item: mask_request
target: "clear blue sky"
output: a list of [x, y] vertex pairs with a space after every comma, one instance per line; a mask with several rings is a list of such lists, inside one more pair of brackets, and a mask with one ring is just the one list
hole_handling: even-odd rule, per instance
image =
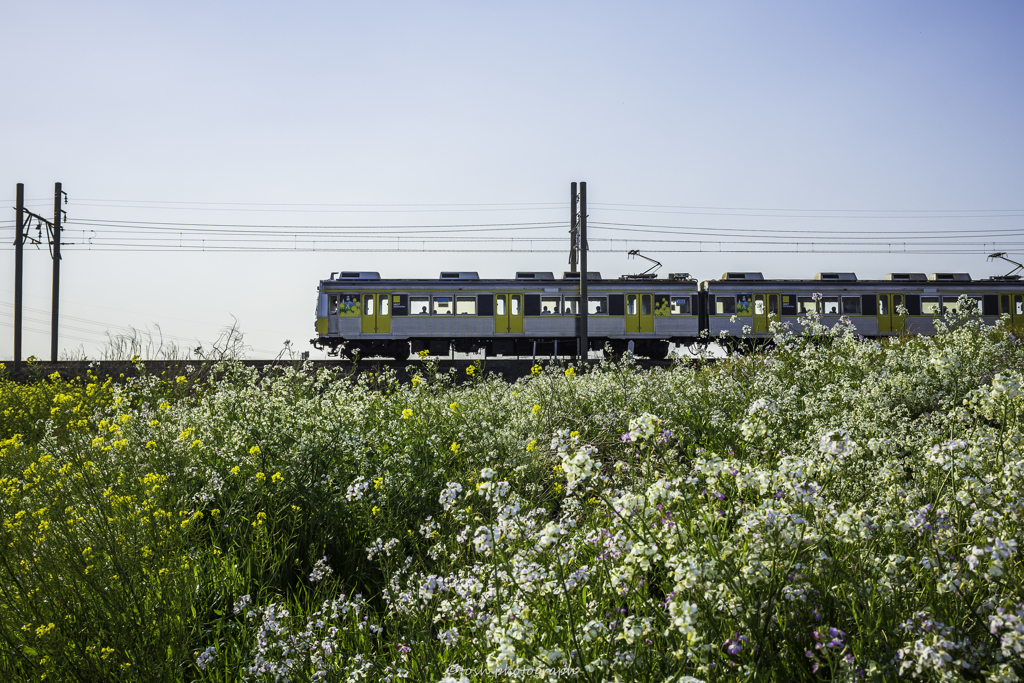
[[[1024, 228], [1024, 2], [960, 2], [336, 3], [97, 2], [4, 2], [0, 63], [5, 64], [0, 144], [0, 190], [13, 206], [16, 182], [25, 182], [32, 210], [51, 215], [53, 182], [63, 182], [71, 220], [300, 226], [424, 225], [566, 221], [569, 182], [587, 180], [592, 222], [695, 227], [710, 235], [762, 229], [770, 242], [790, 229], [788, 245], [763, 247], [806, 251], [838, 232], [899, 240], [916, 230], [961, 230], [966, 243], [1024, 254], [1016, 245]], [[391, 276], [428, 276], [457, 268], [505, 278], [518, 270], [566, 270], [565, 253], [198, 253], [83, 250], [82, 242], [118, 239], [110, 226], [71, 224], [62, 272], [63, 347], [96, 355], [105, 330], [158, 325], [173, 338], [208, 341], [236, 316], [255, 357], [273, 356], [288, 338], [302, 351], [312, 335], [316, 281], [343, 267], [376, 270]], [[687, 271], [707, 280], [728, 269], [761, 270], [769, 277], [809, 277], [822, 270], [851, 270], [866, 278], [894, 271], [969, 271], [977, 278], [1006, 271], [980, 255], [669, 253], [681, 245], [638, 243], [641, 233], [598, 231], [593, 236], [630, 238], [591, 255], [592, 268], [612, 277], [639, 268], [624, 252], [635, 246], [666, 264], [662, 272]], [[49, 357], [50, 260], [34, 248], [26, 256], [27, 354]], [[0, 250], [0, 358], [12, 357], [13, 249]], [[562, 236], [558, 229], [500, 232], [501, 236]], [[10, 245], [14, 211], [5, 208], [0, 236]]]

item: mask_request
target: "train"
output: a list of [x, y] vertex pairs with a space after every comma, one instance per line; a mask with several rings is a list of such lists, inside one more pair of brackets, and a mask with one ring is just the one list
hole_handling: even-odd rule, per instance
[[[963, 304], [962, 296], [989, 325], [1005, 314], [1015, 323], [1024, 323], [1024, 284], [1015, 275], [974, 280], [968, 273], [890, 273], [880, 280], [860, 280], [853, 272], [821, 272], [812, 279], [767, 279], [759, 272], [726, 272], [719, 279], [700, 281], [684, 272], [603, 279], [600, 272], [587, 272], [588, 349], [658, 359], [668, 358], [672, 344], [692, 347], [722, 338], [751, 342], [771, 337], [771, 322], [797, 322], [800, 316], [816, 311], [828, 327], [847, 317], [865, 338], [935, 333], [934, 318]], [[517, 272], [514, 278], [496, 279], [480, 278], [477, 272], [443, 271], [437, 279], [383, 279], [378, 272], [337, 271], [319, 282], [313, 347], [335, 355], [405, 359], [424, 350], [433, 356], [484, 351], [487, 356], [578, 356], [581, 306], [581, 273]]]

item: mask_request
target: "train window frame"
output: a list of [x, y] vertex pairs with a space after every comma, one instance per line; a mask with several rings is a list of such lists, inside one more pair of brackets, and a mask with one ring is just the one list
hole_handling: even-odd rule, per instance
[[563, 301], [562, 314], [573, 316], [579, 315], [579, 306], [580, 296], [564, 296]]
[[339, 299], [338, 294], [334, 293], [328, 295], [328, 315], [337, 315], [338, 303]]
[[715, 298], [715, 310], [714, 315], [736, 315], [736, 297], [727, 295], [726, 296], [718, 295]]
[[820, 302], [820, 309], [823, 315], [834, 316], [839, 316], [841, 310], [840, 306], [841, 304], [839, 295], [826, 295], [821, 297]]
[[[670, 297], [670, 315], [691, 315], [692, 305], [692, 297], [688, 295], [683, 296]], [[681, 306], [679, 302], [683, 302], [685, 305]]]
[[372, 294], [367, 294], [363, 296], [363, 305], [362, 310], [364, 316], [374, 316], [376, 307], [375, 305], [376, 295]]
[[805, 296], [797, 295], [796, 300], [796, 307], [797, 315], [803, 315], [809, 313], [816, 313], [819, 311], [818, 302], [813, 296], [809, 295]]
[[644, 316], [649, 316], [653, 315], [653, 296], [650, 294], [640, 294], [640, 314]]
[[[451, 295], [436, 295], [431, 297], [431, 315], [454, 315], [454, 297]], [[451, 310], [444, 312], [439, 312], [439, 304], [442, 303], [446, 301]]]
[[[455, 300], [455, 315], [470, 315], [475, 316], [477, 313], [477, 299], [476, 295], [464, 296], [460, 296], [456, 295]], [[462, 310], [467, 306], [472, 310]]]
[[602, 296], [588, 296], [588, 316], [598, 315], [596, 316], [610, 315], [608, 297]]
[[636, 316], [639, 309], [638, 302], [638, 294], [634, 293], [626, 294], [626, 315], [631, 316]]
[[943, 312], [941, 298], [939, 295], [930, 295], [926, 296], [922, 295], [921, 300], [921, 315], [930, 316], [940, 315]]
[[378, 316], [387, 316], [391, 315], [391, 299], [389, 294], [380, 294], [378, 297]]
[[797, 298], [795, 294], [789, 293], [780, 293], [780, 311], [781, 315], [786, 316], [788, 315], [793, 316], [797, 315], [798, 311], [797, 304]]
[[749, 316], [753, 315], [753, 298], [751, 293], [738, 293], [735, 298], [735, 314], [738, 315]]
[[[427, 316], [431, 315], [431, 307], [432, 309], [431, 298], [429, 295], [410, 295], [409, 300], [409, 316]], [[418, 310], [416, 306], [420, 306], [425, 310]]]
[[862, 298], [858, 295], [854, 295], [850, 296], [841, 296], [840, 309], [842, 311], [842, 315], [862, 315]]
[[[541, 308], [540, 315], [561, 315], [561, 296], [547, 294], [549, 295], [541, 295], [540, 300], [540, 304]], [[548, 310], [547, 306], [553, 306], [553, 310]]]

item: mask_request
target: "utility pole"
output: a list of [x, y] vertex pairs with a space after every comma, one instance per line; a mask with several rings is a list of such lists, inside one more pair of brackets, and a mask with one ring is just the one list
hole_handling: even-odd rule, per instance
[[60, 255], [62, 218], [61, 201], [63, 192], [61, 182], [56, 182], [54, 196], [54, 211], [52, 244], [53, 244], [52, 254], [53, 262], [51, 338], [51, 361], [55, 363], [58, 361], [58, 326], [60, 270], [61, 253]]
[[14, 244], [15, 248], [15, 290], [14, 313], [14, 374], [20, 372], [22, 351], [22, 304], [23, 282], [24, 220], [24, 183], [18, 183], [16, 187], [16, 231]]
[[578, 238], [577, 206], [578, 206], [577, 183], [572, 181], [571, 185], [570, 208], [570, 249], [569, 258], [570, 272], [577, 273]]
[[579, 201], [579, 242], [578, 246], [580, 257], [580, 298], [581, 302], [580, 313], [580, 351], [582, 359], [586, 361], [589, 356], [588, 333], [588, 284], [587, 253], [588, 249], [586, 229], [587, 221], [587, 205], [586, 182], [580, 182]]

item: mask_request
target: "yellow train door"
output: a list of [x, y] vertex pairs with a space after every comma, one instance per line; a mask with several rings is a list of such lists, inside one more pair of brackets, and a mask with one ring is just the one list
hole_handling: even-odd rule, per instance
[[880, 334], [893, 333], [902, 333], [905, 328], [905, 317], [899, 313], [898, 308], [903, 306], [903, 294], [880, 294], [878, 300], [878, 328]]
[[639, 333], [654, 333], [653, 297], [653, 294], [640, 294], [640, 301], [639, 326]]
[[632, 333], [639, 333], [640, 329], [639, 302], [639, 297], [635, 294], [626, 294], [625, 319], [625, 331], [627, 334]]
[[375, 294], [363, 294], [362, 313], [362, 322], [361, 331], [365, 334], [372, 334], [376, 332], [376, 317], [377, 303]]
[[523, 294], [510, 294], [509, 298], [508, 329], [509, 333], [514, 333], [519, 334], [523, 333]]
[[523, 330], [523, 303], [521, 294], [495, 294], [495, 301], [494, 315], [495, 323], [495, 334], [517, 333], [521, 334]]
[[362, 296], [362, 317], [361, 330], [363, 334], [384, 333], [391, 333], [391, 307], [389, 294], [368, 294]]
[[376, 319], [376, 332], [390, 334], [391, 330], [391, 299], [390, 294], [379, 294]]
[[768, 308], [765, 294], [755, 293], [753, 299], [753, 333], [767, 333], [769, 321], [768, 314]]

